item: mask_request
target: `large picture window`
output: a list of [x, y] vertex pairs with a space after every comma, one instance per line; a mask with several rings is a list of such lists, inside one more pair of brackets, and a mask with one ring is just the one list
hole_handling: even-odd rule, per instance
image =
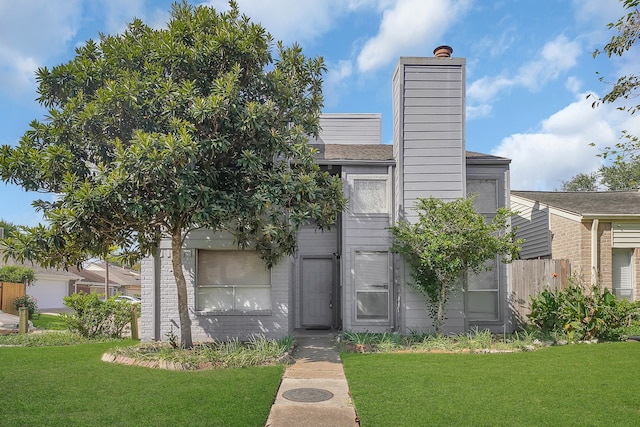
[[271, 277], [270, 272], [266, 267], [255, 251], [229, 250], [199, 250], [198, 255], [197, 290], [196, 310], [205, 312], [226, 311], [262, 311], [271, 309]]
[[350, 212], [355, 215], [372, 214], [389, 214], [389, 181], [387, 175], [351, 175], [348, 180], [350, 185]]
[[388, 252], [377, 252], [355, 251], [355, 265], [356, 321], [387, 321], [389, 318], [389, 256]]

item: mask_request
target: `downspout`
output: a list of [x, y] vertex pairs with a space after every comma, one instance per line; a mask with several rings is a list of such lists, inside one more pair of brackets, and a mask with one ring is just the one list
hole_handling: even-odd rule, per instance
[[598, 236], [599, 220], [595, 218], [592, 223], [591, 232], [591, 284], [596, 285], [598, 281]]

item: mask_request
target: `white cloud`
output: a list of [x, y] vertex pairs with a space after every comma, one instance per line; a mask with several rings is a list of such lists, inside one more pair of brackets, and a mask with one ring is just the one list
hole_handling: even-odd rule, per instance
[[[290, 43], [295, 41], [302, 42], [313, 40], [329, 31], [332, 27], [337, 17], [344, 13], [366, 7], [377, 7], [380, 2], [372, 0], [351, 0], [347, 2], [339, 0], [271, 0], [267, 1], [239, 0], [238, 5], [241, 12], [249, 16], [254, 20], [261, 23], [272, 35], [275, 39]], [[229, 10], [228, 0], [211, 0], [207, 2], [218, 10]]]
[[437, 41], [453, 22], [461, 18], [470, 7], [471, 1], [467, 0], [454, 1], [450, 0], [433, 0], [426, 2], [422, 0], [399, 0], [384, 11], [378, 34], [366, 42], [357, 59], [357, 64], [359, 72], [367, 72], [388, 64], [399, 56], [411, 54], [419, 47], [426, 45], [436, 46]]
[[340, 98], [345, 85], [345, 81], [353, 74], [353, 65], [351, 61], [343, 60], [335, 64], [328, 64], [326, 76], [324, 79], [323, 92], [325, 99], [325, 106], [330, 107], [336, 103]]
[[467, 89], [466, 95], [473, 101], [487, 102], [491, 100], [500, 92], [505, 89], [509, 88], [515, 84], [515, 80], [505, 76], [501, 76], [491, 77], [485, 76], [474, 81]]
[[[616, 142], [621, 129], [640, 129], [640, 118], [632, 118], [609, 105], [593, 109], [591, 100], [586, 98], [587, 93], [580, 93], [574, 102], [541, 122], [541, 131], [533, 133], [519, 133], [506, 137], [492, 153], [512, 159], [511, 170], [511, 188], [523, 190], [552, 190], [560, 187], [562, 181], [568, 180], [577, 173], [595, 171], [603, 161], [596, 156], [598, 149]], [[591, 147], [589, 143], [594, 143], [596, 147]]]
[[558, 79], [561, 74], [576, 66], [578, 57], [583, 53], [578, 42], [568, 40], [563, 34], [553, 40], [545, 44], [541, 50], [538, 58], [522, 65], [514, 75], [504, 73], [497, 76], [484, 76], [472, 82], [467, 89], [468, 103], [472, 108], [483, 107], [483, 111], [487, 110], [486, 104], [490, 104], [498, 94], [513, 87], [524, 87], [531, 91], [536, 91], [550, 81]]
[[104, 12], [103, 17], [105, 24], [105, 28], [104, 32], [111, 34], [117, 34], [125, 31], [128, 23], [135, 17], [141, 19], [146, 22], [144, 12], [144, 0], [106, 0], [101, 2]]
[[44, 0], [32, 0], [21, 2], [0, 2], [0, 92], [5, 92], [17, 95], [35, 85], [34, 74], [37, 67], [43, 65], [44, 60], [62, 52], [67, 42], [73, 38], [78, 30], [82, 9], [80, 0], [64, 0], [60, 1]]
[[466, 119], [469, 120], [491, 116], [493, 110], [491, 105], [485, 104], [474, 106], [466, 106]]
[[564, 35], [560, 35], [555, 39], [545, 44], [538, 59], [522, 66], [514, 78], [515, 83], [523, 86], [531, 90], [537, 90], [547, 82], [558, 78], [561, 73], [574, 67], [577, 63], [577, 59], [582, 52], [581, 48], [578, 42], [568, 40]]
[[565, 86], [571, 93], [578, 94], [581, 89], [583, 84], [581, 80], [578, 78], [574, 76], [569, 76], [565, 82]]

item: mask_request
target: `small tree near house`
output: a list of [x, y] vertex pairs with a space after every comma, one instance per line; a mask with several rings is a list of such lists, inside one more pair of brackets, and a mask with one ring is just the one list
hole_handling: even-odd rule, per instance
[[491, 221], [475, 211], [472, 198], [461, 198], [448, 202], [438, 199], [418, 199], [415, 209], [419, 217], [415, 225], [404, 220], [390, 228], [394, 241], [391, 250], [402, 255], [410, 267], [412, 280], [409, 284], [424, 295], [437, 334], [441, 334], [446, 314], [446, 309], [451, 293], [462, 288], [469, 272], [478, 273], [489, 268], [486, 261], [502, 255], [503, 262], [509, 262], [517, 255], [521, 241], [516, 240], [515, 231], [509, 228], [509, 219], [513, 213], [508, 209], [500, 207]]
[[184, 2], [174, 4], [166, 29], [154, 29], [136, 18], [122, 35], [103, 35], [77, 48], [75, 58], [52, 69], [42, 68], [37, 71], [39, 102], [50, 110], [44, 122], [34, 121], [16, 147], [0, 147], [0, 178], [29, 190], [58, 194], [53, 202], [40, 200], [34, 204], [43, 211], [47, 224], [28, 229], [6, 242], [5, 253], [16, 259], [33, 259], [45, 266], [78, 265], [91, 256], [105, 257], [113, 245], [119, 248], [121, 257], [130, 261], [156, 252], [161, 238], [170, 238], [180, 326], [180, 346], [192, 347], [191, 326], [181, 248], [190, 231], [201, 228], [233, 234], [239, 247], [255, 249], [269, 268], [283, 256], [295, 252], [297, 231], [310, 220], [320, 228], [332, 226], [345, 204], [340, 178], [319, 170], [307, 138], [318, 135], [324, 65], [321, 58], [306, 58], [297, 44], [289, 47], [274, 41], [264, 28], [239, 12], [236, 2], [230, 1], [230, 11], [220, 13], [208, 6], [192, 6]]

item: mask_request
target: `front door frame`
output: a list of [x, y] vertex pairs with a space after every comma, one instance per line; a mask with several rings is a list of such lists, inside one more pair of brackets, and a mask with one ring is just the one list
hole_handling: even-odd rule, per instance
[[332, 276], [332, 282], [330, 292], [331, 295], [330, 300], [330, 325], [325, 325], [337, 330], [340, 327], [337, 320], [340, 306], [340, 297], [338, 285], [338, 277], [337, 260], [335, 255], [306, 255], [300, 257], [300, 270], [299, 274], [300, 294], [300, 324], [302, 328], [308, 327], [321, 326], [319, 325], [309, 325], [304, 322], [304, 277], [304, 261], [316, 259], [327, 260], [331, 260]]

